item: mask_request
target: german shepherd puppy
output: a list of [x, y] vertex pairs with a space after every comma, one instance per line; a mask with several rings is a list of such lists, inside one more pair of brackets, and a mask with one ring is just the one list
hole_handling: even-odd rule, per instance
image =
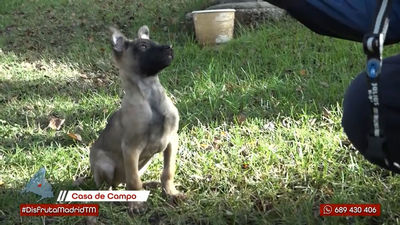
[[[114, 28], [109, 28], [112, 32], [112, 46], [115, 63], [119, 70], [125, 94], [122, 100], [121, 108], [112, 114], [107, 125], [91, 148], [90, 153], [90, 163], [96, 185], [100, 187], [104, 182], [112, 188], [121, 183], [126, 183], [127, 190], [139, 190], [143, 189], [140, 177], [149, 164], [151, 159], [156, 153], [163, 152], [164, 156], [164, 166], [161, 176], [162, 191], [169, 197], [184, 197], [176, 189], [174, 183], [175, 163], [178, 146], [178, 129], [179, 117], [178, 110], [167, 95], [159, 80], [158, 73], [171, 64], [173, 57], [173, 51], [171, 45], [160, 45], [149, 39], [149, 30], [148, 26], [142, 26], [138, 31], [138, 37], [133, 40], [127, 39], [121, 32]], [[133, 202], [129, 204], [129, 213], [141, 213], [146, 207], [144, 203]]]

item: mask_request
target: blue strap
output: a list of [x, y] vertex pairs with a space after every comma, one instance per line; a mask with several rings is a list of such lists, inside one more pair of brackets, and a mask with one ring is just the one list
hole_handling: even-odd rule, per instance
[[377, 0], [378, 3], [374, 22], [371, 27], [370, 32], [364, 36], [363, 45], [365, 54], [367, 55], [367, 63], [366, 70], [369, 89], [368, 90], [368, 97], [371, 104], [372, 124], [370, 133], [368, 139], [368, 147], [366, 151], [366, 157], [368, 157], [372, 160], [384, 158], [387, 166], [391, 167], [391, 162], [385, 147], [386, 140], [384, 134], [382, 118], [380, 112], [381, 110], [379, 98], [379, 77], [381, 73], [382, 63], [382, 57], [383, 47], [389, 23], [389, 13], [391, 9], [391, 0]]

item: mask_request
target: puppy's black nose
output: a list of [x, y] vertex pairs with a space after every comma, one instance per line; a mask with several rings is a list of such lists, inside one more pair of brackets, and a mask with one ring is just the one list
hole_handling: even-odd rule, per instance
[[168, 50], [168, 49], [172, 49], [172, 45], [163, 45], [162, 48]]

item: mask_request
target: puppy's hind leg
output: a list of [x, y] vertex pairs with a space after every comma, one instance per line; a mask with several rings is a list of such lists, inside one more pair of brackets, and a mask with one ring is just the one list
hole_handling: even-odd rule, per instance
[[[104, 182], [106, 183], [106, 189], [112, 185], [114, 179], [115, 165], [111, 159], [105, 154], [103, 150], [99, 149], [92, 149], [91, 152], [90, 158], [90, 162], [94, 179], [96, 186], [96, 187], [100, 189]], [[85, 218], [85, 220], [87, 225], [96, 225], [97, 223], [97, 216], [89, 216]]]
[[115, 170], [116, 166], [112, 159], [111, 159], [107, 156], [105, 154], [101, 154], [101, 157], [98, 157], [99, 160], [96, 161], [95, 164], [93, 171], [94, 179], [97, 188], [100, 188], [105, 181], [106, 184], [106, 189], [113, 185], [114, 183], [114, 178]]

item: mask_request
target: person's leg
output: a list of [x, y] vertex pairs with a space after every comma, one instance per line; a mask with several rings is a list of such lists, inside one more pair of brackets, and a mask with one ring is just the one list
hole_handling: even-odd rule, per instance
[[[357, 41], [362, 41], [364, 33], [360, 31], [356, 28], [352, 28], [347, 25], [340, 22], [311, 4], [306, 0], [266, 0], [268, 2], [286, 10], [290, 15], [307, 27], [313, 31], [319, 34], [334, 37]], [[339, 7], [336, 11], [340, 11]]]
[[[369, 32], [370, 27], [375, 15], [376, 1], [364, 0], [357, 1], [351, 0], [326, 0], [322, 1], [312, 0], [265, 0], [268, 2], [286, 10], [293, 17], [313, 31], [320, 34], [339, 38], [361, 42], [365, 33]], [[391, 14], [390, 15], [390, 24], [385, 42], [385, 44], [392, 44], [400, 41], [400, 30], [397, 25], [400, 23], [400, 1], [394, 1]]]
[[305, 4], [303, 3], [307, 1], [305, 0], [265, 0], [268, 2], [278, 7], [283, 9], [287, 9], [288, 7], [300, 4]]
[[[386, 140], [386, 146], [389, 151], [390, 160], [400, 165], [400, 137], [400, 54], [383, 60], [382, 73], [380, 77], [379, 84], [380, 102], [381, 106], [380, 115], [383, 120], [383, 130]], [[371, 107], [368, 98], [368, 84], [366, 74], [364, 71], [354, 79], [347, 90], [344, 98], [343, 107], [343, 112], [342, 125], [346, 134], [351, 142], [362, 154], [366, 153], [368, 142], [368, 137], [372, 123]], [[386, 168], [383, 158], [378, 162], [372, 162]]]

